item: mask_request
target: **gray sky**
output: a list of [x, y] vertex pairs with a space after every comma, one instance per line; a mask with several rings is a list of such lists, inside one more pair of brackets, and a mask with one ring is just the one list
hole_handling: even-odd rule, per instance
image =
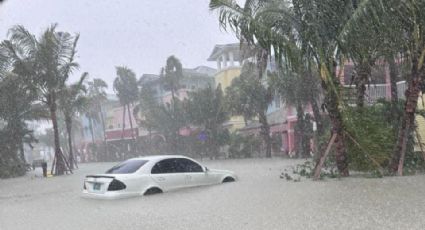
[[112, 92], [112, 81], [116, 77], [115, 66], [120, 65], [125, 65], [134, 70], [138, 76], [144, 73], [159, 73], [160, 68], [164, 65], [167, 57], [173, 55], [178, 57], [185, 68], [192, 68], [202, 64], [215, 67], [215, 63], [205, 61], [216, 44], [237, 42], [234, 35], [220, 30], [216, 13], [210, 12], [208, 8], [209, 0], [8, 0], [0, 8], [0, 39], [5, 39], [7, 31], [11, 26], [18, 24], [23, 25], [33, 33], [38, 35], [52, 23], [59, 23], [59, 30], [74, 33], [80, 33], [80, 40], [78, 46], [78, 61], [81, 66], [79, 72], [76, 72], [71, 80], [75, 81], [83, 70], [89, 72], [91, 78], [103, 78], [109, 85], [109, 91]]

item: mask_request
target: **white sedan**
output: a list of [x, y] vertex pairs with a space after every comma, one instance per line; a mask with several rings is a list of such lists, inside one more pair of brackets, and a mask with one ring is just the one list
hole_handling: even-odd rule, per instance
[[165, 155], [161, 156], [152, 156], [129, 159], [109, 169], [105, 174], [87, 175], [84, 181], [83, 190], [83, 197], [100, 198], [110, 199], [127, 197], [139, 195], [149, 195], [182, 188], [206, 185], [210, 185], [236, 181], [237, 178], [233, 171], [208, 169], [192, 159], [187, 157], [176, 155]]

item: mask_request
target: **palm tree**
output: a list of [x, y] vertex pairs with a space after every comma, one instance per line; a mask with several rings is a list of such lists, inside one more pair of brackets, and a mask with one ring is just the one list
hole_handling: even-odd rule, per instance
[[[410, 75], [407, 80], [407, 89], [405, 93], [406, 99], [402, 116], [398, 131], [397, 139], [389, 169], [391, 173], [403, 174], [403, 166], [409, 137], [413, 129], [418, 98], [425, 76], [425, 68], [423, 61], [425, 46], [425, 13], [422, 11], [425, 6], [425, 1], [399, 1], [395, 0], [383, 1], [368, 1], [364, 0], [356, 13], [347, 24], [350, 26], [358, 24], [362, 17], [368, 17], [373, 23], [384, 39], [385, 45], [383, 52], [384, 56], [389, 60], [390, 66], [394, 65], [393, 61], [396, 57], [410, 66]], [[392, 76], [392, 91], [395, 91], [394, 80], [394, 76]], [[392, 100], [393, 107], [395, 107], [396, 100]], [[393, 68], [391, 76], [396, 74]]]
[[0, 150], [0, 163], [2, 170], [0, 170], [0, 178], [22, 175], [25, 171], [24, 163], [26, 163], [24, 153], [24, 144], [30, 145], [37, 140], [34, 138], [33, 131], [28, 126], [26, 122], [34, 120], [47, 119], [48, 116], [46, 108], [39, 103], [37, 103], [37, 92], [35, 86], [26, 82], [25, 78], [12, 72], [8, 72], [1, 75], [0, 78], [0, 124], [0, 135], [2, 150]]
[[57, 24], [53, 24], [43, 32], [39, 38], [37, 38], [22, 26], [16, 26], [9, 30], [9, 40], [3, 41], [2, 48], [7, 56], [11, 58], [11, 65], [13, 65], [17, 74], [25, 76], [32, 80], [40, 93], [41, 101], [49, 107], [51, 120], [53, 125], [55, 144], [55, 158], [56, 156], [55, 174], [60, 175], [64, 174], [66, 167], [66, 161], [63, 157], [60, 146], [58, 125], [57, 118], [57, 105], [58, 93], [64, 86], [69, 76], [78, 66], [74, 59], [79, 35], [72, 35], [66, 32], [56, 31]]
[[271, 146], [270, 127], [266, 116], [268, 107], [272, 101], [272, 92], [270, 87], [264, 85], [259, 77], [258, 69], [254, 63], [248, 62], [243, 65], [240, 77], [236, 78], [232, 81], [231, 86], [226, 89], [226, 95], [228, 106], [232, 109], [235, 114], [242, 115], [246, 120], [258, 117], [261, 127], [260, 133], [266, 145], [266, 157], [271, 157]]
[[135, 139], [133, 133], [133, 128], [131, 116], [130, 107], [138, 98], [138, 89], [136, 76], [134, 72], [130, 69], [124, 66], [122, 67], [116, 67], [117, 74], [117, 78], [114, 80], [113, 87], [119, 99], [120, 103], [123, 107], [123, 119], [122, 138], [123, 138], [125, 127], [125, 118], [126, 108], [127, 108], [129, 123], [130, 123], [131, 133], [132, 138], [135, 142]]
[[286, 106], [291, 106], [295, 107], [297, 115], [297, 122], [295, 128], [295, 134], [297, 138], [297, 153], [299, 157], [310, 157], [310, 148], [309, 144], [310, 138], [307, 131], [309, 125], [306, 120], [305, 107], [310, 103], [313, 105], [311, 95], [319, 95], [313, 91], [316, 89], [312, 86], [312, 81], [311, 77], [307, 71], [299, 71], [299, 73], [295, 73], [288, 69], [280, 67], [277, 73], [272, 73], [270, 77], [269, 83], [278, 93]]
[[324, 103], [328, 111], [332, 126], [332, 133], [336, 135], [335, 144], [337, 166], [342, 176], [349, 176], [347, 152], [345, 141], [342, 107], [340, 95], [340, 84], [336, 70], [337, 63], [340, 61], [339, 38], [354, 11], [356, 1], [322, 0], [302, 0], [282, 1], [246, 0], [244, 7], [239, 6], [235, 0], [211, 0], [209, 9], [218, 11], [220, 23], [224, 28], [231, 28], [240, 39], [251, 44], [258, 44], [266, 50], [273, 49], [278, 62], [293, 61], [293, 55], [288, 48], [295, 45], [300, 49], [305, 65], [314, 64], [320, 77], [325, 98]]
[[72, 127], [73, 119], [78, 113], [83, 111], [87, 106], [87, 97], [84, 95], [86, 91], [86, 86], [85, 88], [84, 82], [89, 74], [86, 72], [82, 74], [82, 75], [79, 81], [75, 83], [68, 86], [67, 85], [60, 91], [59, 98], [59, 108], [63, 113], [67, 132], [69, 153], [69, 164], [71, 169], [75, 168], [74, 167], [74, 158], [72, 144]]
[[[170, 120], [176, 121], [180, 118], [174, 117], [175, 115], [179, 114], [179, 108], [180, 101], [176, 98], [176, 94], [181, 87], [180, 81], [183, 77], [183, 70], [182, 65], [179, 59], [172, 55], [172, 56], [168, 57], [166, 61], [166, 66], [161, 69], [160, 78], [163, 89], [170, 91], [172, 97], [171, 104], [167, 105], [170, 108], [163, 108], [166, 110], [171, 110], [169, 114], [171, 116]], [[177, 145], [179, 134], [178, 136], [178, 131], [180, 127], [176, 127], [172, 132], [170, 137], [167, 141], [171, 140], [172, 144], [172, 148], [177, 149]]]
[[[425, 1], [398, 1], [390, 0], [380, 4], [373, 5], [374, 9], [378, 9], [386, 15], [386, 18], [392, 18], [394, 24], [391, 29], [385, 31], [388, 36], [403, 37], [404, 43], [401, 44], [406, 51], [404, 54], [410, 66], [410, 76], [407, 80], [407, 89], [405, 93], [406, 99], [396, 145], [394, 150], [390, 167], [390, 171], [399, 175], [403, 175], [403, 170], [404, 160], [406, 152], [408, 139], [413, 129], [415, 120], [415, 115], [419, 94], [425, 78], [424, 52], [425, 48], [425, 13], [423, 10], [425, 6]], [[380, 25], [385, 26], [384, 22], [380, 21]]]
[[93, 81], [88, 82], [88, 95], [90, 103], [90, 108], [87, 114], [89, 119], [90, 125], [90, 130], [92, 138], [93, 145], [94, 145], [93, 120], [99, 120], [99, 116], [102, 124], [103, 135], [104, 143], [106, 151], [106, 155], [108, 155], [108, 151], [106, 139], [106, 130], [104, 114], [102, 105], [107, 99], [106, 91], [105, 90], [108, 86], [106, 82], [98, 78], [94, 78]]
[[172, 99], [174, 102], [176, 93], [181, 86], [180, 85], [180, 80], [183, 78], [182, 65], [179, 59], [174, 56], [171, 56], [167, 58], [166, 65], [161, 71], [160, 78], [163, 86], [165, 90], [167, 90], [171, 91]]
[[155, 111], [158, 109], [159, 105], [156, 100], [154, 96], [154, 92], [152, 88], [151, 88], [149, 84], [145, 85], [141, 84], [139, 79], [140, 89], [138, 102], [133, 110], [133, 114], [139, 126], [146, 129], [149, 133], [149, 148], [152, 148], [152, 131], [155, 126], [155, 120], [153, 119], [155, 116]]

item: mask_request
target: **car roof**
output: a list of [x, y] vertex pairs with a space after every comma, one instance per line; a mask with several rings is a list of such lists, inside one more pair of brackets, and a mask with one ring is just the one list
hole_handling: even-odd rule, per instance
[[129, 160], [144, 160], [153, 161], [157, 161], [165, 159], [174, 158], [188, 158], [188, 157], [181, 155], [150, 155], [152, 156], [147, 156], [139, 157], [128, 159]]

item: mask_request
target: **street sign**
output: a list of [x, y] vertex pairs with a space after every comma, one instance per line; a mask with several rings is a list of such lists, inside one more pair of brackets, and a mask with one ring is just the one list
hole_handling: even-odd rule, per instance
[[201, 141], [206, 141], [208, 138], [207, 134], [205, 133], [207, 132], [201, 131], [198, 135], [198, 139]]

